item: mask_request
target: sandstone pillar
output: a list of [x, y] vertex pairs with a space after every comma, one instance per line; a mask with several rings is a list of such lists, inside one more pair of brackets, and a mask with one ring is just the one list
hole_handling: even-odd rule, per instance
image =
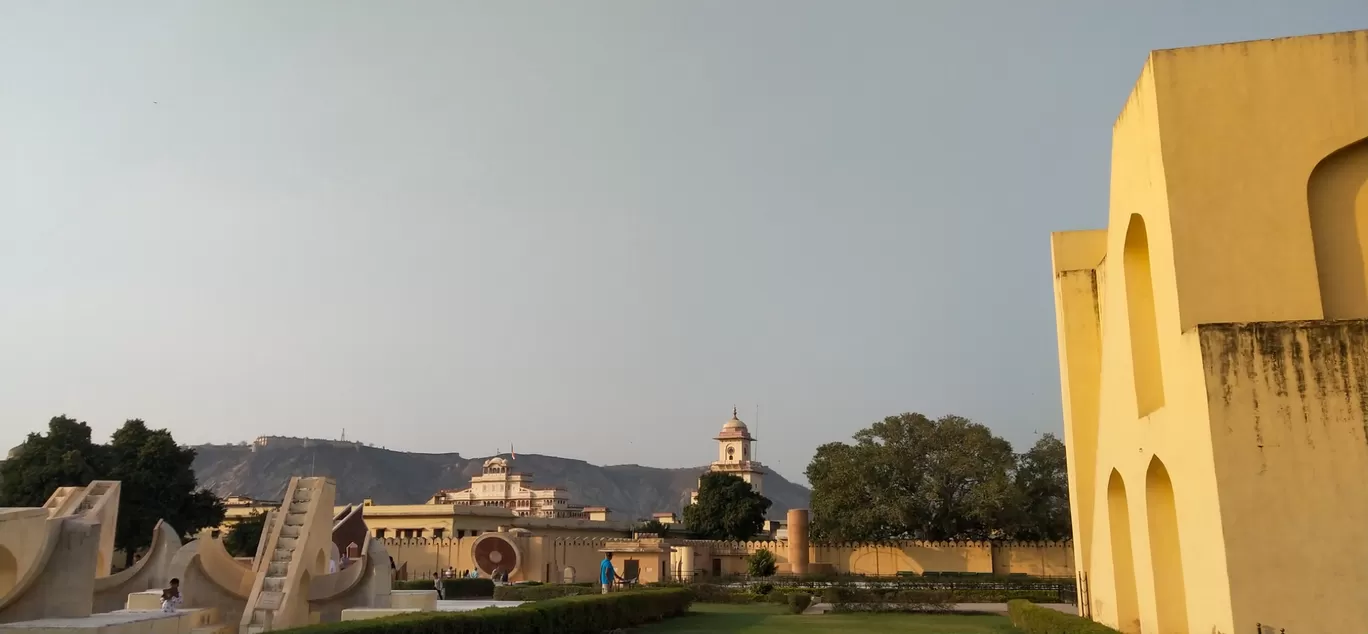
[[808, 572], [809, 564], [809, 511], [805, 509], [790, 509], [787, 514], [788, 546], [789, 550], [788, 557], [791, 574], [804, 574]]

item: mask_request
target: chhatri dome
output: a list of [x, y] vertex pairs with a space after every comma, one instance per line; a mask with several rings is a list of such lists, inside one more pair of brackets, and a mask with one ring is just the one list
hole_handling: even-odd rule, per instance
[[748, 428], [745, 423], [738, 418], [737, 410], [734, 406], [732, 418], [725, 422], [716, 440], [722, 440], [726, 438], [743, 438], [749, 440], [755, 440], [750, 437]]

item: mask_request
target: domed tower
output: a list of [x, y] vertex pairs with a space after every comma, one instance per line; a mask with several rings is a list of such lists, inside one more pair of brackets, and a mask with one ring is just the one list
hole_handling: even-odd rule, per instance
[[[718, 459], [710, 465], [711, 472], [723, 472], [735, 475], [749, 483], [755, 492], [763, 494], [762, 484], [764, 472], [762, 464], [752, 459], [753, 455], [752, 445], [757, 439], [751, 435], [745, 423], [740, 420], [734, 407], [732, 418], [725, 423], [715, 440], [719, 443]], [[691, 493], [691, 504], [697, 501], [697, 490]]]

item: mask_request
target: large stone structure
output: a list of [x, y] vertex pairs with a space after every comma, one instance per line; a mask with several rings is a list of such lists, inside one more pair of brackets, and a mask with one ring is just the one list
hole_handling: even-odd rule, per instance
[[1052, 238], [1060, 365], [1076, 551], [1085, 615], [1128, 632], [1163, 633], [1253, 632], [1259, 624], [1290, 632], [1368, 632], [1365, 520], [1368, 470], [1368, 215], [1368, 30], [1152, 52], [1113, 129], [1110, 211], [1106, 230], [1059, 233]]
[[[0, 510], [0, 634], [21, 634], [41, 628], [121, 634], [153, 631], [168, 634], [250, 634], [342, 618], [342, 611], [357, 609], [375, 617], [390, 607], [392, 568], [382, 541], [369, 536], [362, 514], [352, 507], [333, 514], [333, 482], [326, 478], [293, 478], [287, 489], [288, 505], [271, 512], [255, 558], [249, 564], [233, 559], [209, 530], [184, 547], [174, 529], [159, 521], [149, 548], [130, 568], [108, 575], [118, 510], [119, 482], [95, 481], [84, 487], [59, 488], [42, 508]], [[182, 580], [182, 610], [167, 613], [159, 610], [160, 592], [172, 577]], [[431, 597], [409, 597], [426, 606]]]

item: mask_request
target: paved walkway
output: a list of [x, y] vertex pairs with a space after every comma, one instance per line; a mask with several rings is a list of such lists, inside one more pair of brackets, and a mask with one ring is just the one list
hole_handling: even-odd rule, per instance
[[[957, 613], [983, 613], [1006, 614], [1008, 610], [1006, 603], [958, 603], [949, 605], [949, 611]], [[1071, 604], [1037, 604], [1042, 607], [1053, 609], [1066, 614], [1077, 614], [1077, 607]], [[805, 610], [803, 614], [823, 614], [832, 610], [833, 606], [829, 603], [815, 603]], [[902, 604], [895, 604], [889, 603], [884, 607], [895, 608]]]

